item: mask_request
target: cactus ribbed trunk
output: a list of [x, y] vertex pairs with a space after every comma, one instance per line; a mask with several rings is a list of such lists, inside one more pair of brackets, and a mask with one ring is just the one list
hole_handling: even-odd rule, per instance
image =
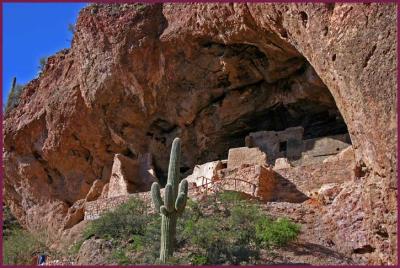
[[175, 240], [174, 236], [175, 232], [177, 218], [176, 215], [172, 215], [166, 216], [162, 215], [161, 236], [161, 244], [160, 255], [160, 259], [162, 263], [166, 263], [168, 257], [172, 256], [174, 247]]
[[175, 246], [175, 242], [177, 218], [182, 214], [186, 205], [188, 189], [188, 184], [185, 179], [180, 182], [180, 139], [176, 138], [173, 142], [171, 150], [167, 184], [165, 187], [164, 203], [161, 197], [160, 190], [160, 185], [156, 182], [154, 182], [151, 188], [153, 203], [156, 211], [159, 211], [162, 216], [161, 233], [161, 238], [160, 259], [161, 263], [166, 263], [167, 259], [172, 256]]
[[5, 111], [7, 112], [11, 110], [14, 106], [16, 102], [16, 94], [15, 90], [16, 84], [16, 77], [14, 77], [12, 81], [12, 84], [8, 97]]

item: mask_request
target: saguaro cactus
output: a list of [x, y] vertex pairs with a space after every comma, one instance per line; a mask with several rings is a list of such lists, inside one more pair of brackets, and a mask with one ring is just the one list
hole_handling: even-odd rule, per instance
[[165, 188], [164, 203], [161, 197], [159, 184], [156, 182], [153, 183], [151, 188], [153, 203], [156, 211], [160, 213], [162, 217], [161, 234], [160, 262], [165, 263], [168, 257], [172, 256], [174, 248], [176, 229], [177, 217], [181, 215], [185, 209], [187, 198], [188, 188], [188, 184], [185, 179], [180, 182], [180, 138], [175, 138], [172, 145], [168, 173], [168, 179]]
[[15, 104], [16, 100], [16, 91], [15, 93], [16, 85], [16, 77], [13, 77], [12, 84], [8, 97], [5, 111], [7, 112], [13, 108]]

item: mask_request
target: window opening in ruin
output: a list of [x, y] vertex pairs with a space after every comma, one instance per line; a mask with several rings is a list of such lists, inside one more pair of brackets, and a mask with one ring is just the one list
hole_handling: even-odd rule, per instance
[[287, 148], [287, 141], [282, 141], [284, 142], [280, 142], [279, 145], [279, 151], [282, 152], [286, 152]]

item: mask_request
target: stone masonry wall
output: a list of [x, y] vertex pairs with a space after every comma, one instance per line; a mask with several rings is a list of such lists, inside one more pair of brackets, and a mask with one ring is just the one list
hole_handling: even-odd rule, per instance
[[233, 148], [229, 150], [228, 155], [228, 159], [227, 166], [230, 170], [231, 169], [238, 167], [242, 165], [263, 165], [267, 164], [267, 158], [266, 154], [256, 147], [254, 148], [242, 147], [238, 147], [240, 148]]
[[258, 165], [251, 165], [251, 166], [232, 169], [227, 168], [219, 172], [220, 179], [221, 189], [228, 191], [235, 191], [240, 192], [246, 194], [250, 196], [259, 198], [264, 201], [270, 201], [274, 194], [275, 187], [276, 183], [276, 179], [275, 172], [269, 167]]
[[[317, 192], [324, 185], [331, 183], [341, 183], [352, 180], [354, 176], [354, 161], [346, 159], [332, 162], [320, 163], [274, 170], [268, 166], [243, 164], [239, 167], [222, 169], [218, 171], [218, 180], [215, 180], [213, 184], [206, 186], [209, 192], [221, 190], [237, 191], [262, 200], [267, 201], [302, 202]], [[108, 198], [99, 199], [85, 204], [84, 220], [96, 220], [102, 213], [109, 211], [126, 202], [131, 198], [136, 197], [144, 201], [148, 207], [149, 212], [153, 212], [151, 197], [151, 192], [138, 193]], [[203, 188], [189, 186], [189, 196], [196, 199], [196, 196], [204, 192]], [[161, 189], [163, 196], [164, 189]]]
[[303, 140], [301, 148], [301, 158], [292, 162], [293, 165], [304, 165], [321, 162], [330, 156], [338, 154], [341, 151], [349, 146], [350, 146], [351, 142], [348, 134], [341, 134], [337, 135], [319, 138], [313, 139]]
[[[131, 198], [138, 198], [144, 201], [151, 213], [152, 209], [153, 210], [151, 198], [151, 192], [143, 192], [141, 193], [136, 193], [127, 195], [123, 195], [114, 197], [100, 199], [90, 202], [85, 203], [84, 211], [85, 209], [84, 216], [84, 220], [93, 220], [98, 218], [102, 214], [106, 212], [114, 209], [120, 205], [127, 202]], [[163, 194], [164, 189], [161, 189], [161, 193]]]
[[293, 127], [280, 131], [263, 131], [253, 132], [248, 135], [245, 140], [246, 146], [252, 148], [258, 147], [261, 151], [266, 153], [269, 164], [273, 164], [277, 158], [288, 158], [294, 166], [321, 162], [328, 157], [336, 154], [351, 144], [349, 134], [341, 134], [311, 139], [303, 140], [303, 135], [304, 129], [301, 127]]
[[318, 190], [323, 184], [332, 183], [341, 183], [352, 180], [354, 176], [354, 161], [344, 160], [339, 161], [314, 164], [307, 165], [281, 169], [275, 170], [279, 175], [288, 180], [295, 185], [297, 189], [309, 196], [316, 190]]
[[303, 135], [304, 131], [303, 127], [292, 127], [286, 129], [282, 131], [261, 131], [249, 133], [245, 140], [246, 146], [249, 147], [258, 147], [262, 151], [266, 153], [268, 157], [268, 161], [272, 164], [276, 158], [286, 157], [286, 150], [280, 150], [280, 143], [282, 142], [295, 141], [300, 144], [302, 143]]

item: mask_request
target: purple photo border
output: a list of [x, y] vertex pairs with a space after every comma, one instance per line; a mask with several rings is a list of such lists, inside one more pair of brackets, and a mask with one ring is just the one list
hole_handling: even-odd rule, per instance
[[[400, 7], [399, 3], [395, 0], [365, 1], [346, 0], [332, 1], [327, 0], [313, 1], [283, 1], [279, 0], [275, 1], [263, 1], [259, 0], [251, 1], [185, 1], [181, 0], [165, 1], [87, 1], [73, 0], [69, 1], [49, 0], [41, 0], [37, 1], [27, 0], [2, 0], [0, 7], [0, 25], [1, 29], [0, 40], [1, 55], [0, 58], [3, 69], [3, 3], [84, 3], [133, 3], [137, 2], [146, 3], [214, 3], [212, 2], [225, 3], [231, 2], [244, 3], [293, 3], [345, 3], [397, 3], [397, 66], [400, 64], [399, 56], [400, 45], [399, 44], [400, 37], [399, 26], [399, 21]], [[0, 196], [1, 200], [0, 211], [0, 229], [1, 227], [0, 236], [0, 267], [36, 267], [33, 265], [3, 265], [3, 180], [4, 176], [3, 155], [3, 102], [0, 103], [2, 122], [0, 127], [2, 138], [0, 141], [1, 153], [1, 160], [2, 164], [0, 170]], [[398, 86], [400, 79], [400, 74], [397, 67], [397, 126], [400, 124], [399, 109], [400, 96], [398, 93]], [[315, 266], [312, 267], [378, 267], [380, 266], [364, 265], [345, 265], [337, 266], [333, 265]], [[398, 244], [400, 228], [398, 223], [399, 221], [399, 204], [400, 198], [397, 194], [397, 242]], [[257, 265], [257, 267], [288, 267], [292, 268], [301, 265]], [[131, 265], [135, 267], [165, 267], [161, 265]], [[397, 263], [400, 264], [400, 250], [397, 246]], [[397, 154], [399, 156], [400, 141], [397, 137]], [[102, 267], [104, 266], [91, 265], [82, 265], [78, 267]], [[399, 174], [400, 165], [397, 160], [397, 171]], [[1, 86], [3, 81], [3, 74], [2, 72], [0, 80]], [[51, 267], [68, 267], [68, 265], [63, 265], [61, 266], [48, 266]], [[181, 265], [178, 267], [193, 267], [195, 266]], [[224, 265], [219, 267], [238, 267], [232, 265], [228, 266]], [[116, 264], [109, 267], [121, 267]], [[397, 267], [396, 265], [392, 265], [384, 267]], [[198, 266], [201, 267], [217, 267], [215, 266]], [[3, 95], [3, 88], [1, 88], [1, 92]], [[244, 267], [253, 267], [251, 266], [241, 266]], [[397, 136], [399, 133], [397, 127]], [[123, 267], [130, 267], [128, 266], [120, 266]]]

